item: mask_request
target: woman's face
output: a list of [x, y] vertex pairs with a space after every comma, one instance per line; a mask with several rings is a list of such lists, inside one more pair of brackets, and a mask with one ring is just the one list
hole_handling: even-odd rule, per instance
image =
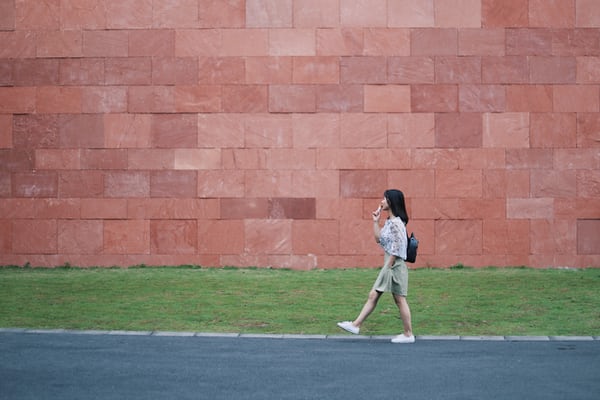
[[381, 202], [380, 205], [381, 203], [382, 210], [389, 210], [389, 205], [386, 197], [384, 197]]

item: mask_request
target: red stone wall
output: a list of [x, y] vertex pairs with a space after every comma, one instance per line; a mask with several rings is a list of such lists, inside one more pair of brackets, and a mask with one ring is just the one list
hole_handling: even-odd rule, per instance
[[600, 266], [600, 1], [589, 0], [0, 0], [0, 264], [108, 266], [184, 264], [321, 268], [376, 266], [382, 261], [381, 249], [372, 240], [370, 216], [386, 188], [400, 188], [408, 198], [411, 231], [415, 231], [421, 242], [417, 266], [485, 265], [574, 266]]

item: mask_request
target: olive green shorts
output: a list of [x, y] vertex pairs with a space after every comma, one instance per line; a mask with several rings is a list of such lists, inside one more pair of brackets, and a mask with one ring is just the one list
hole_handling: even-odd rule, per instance
[[[381, 269], [377, 278], [373, 286], [373, 290], [380, 292], [390, 292], [402, 296], [407, 296], [408, 290], [408, 269], [405, 263], [401, 258], [397, 257], [391, 268], [385, 266]], [[386, 253], [385, 258], [384, 265], [386, 265], [390, 255]]]

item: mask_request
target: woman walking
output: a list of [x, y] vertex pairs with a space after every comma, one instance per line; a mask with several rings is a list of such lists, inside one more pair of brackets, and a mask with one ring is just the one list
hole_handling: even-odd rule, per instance
[[[398, 307], [403, 324], [403, 333], [391, 339], [393, 343], [414, 343], [415, 339], [412, 332], [410, 309], [406, 299], [408, 288], [408, 270], [404, 260], [406, 259], [407, 239], [406, 225], [409, 221], [403, 193], [395, 189], [385, 190], [383, 199], [378, 209], [372, 213], [375, 240], [385, 250], [384, 264], [368, 296], [367, 300], [357, 318], [353, 321], [347, 321], [336, 323], [339, 327], [353, 334], [359, 334], [360, 328], [363, 323], [375, 308], [381, 295], [385, 292], [391, 292], [395, 302]], [[381, 228], [379, 222], [382, 211], [387, 211], [389, 216]]]

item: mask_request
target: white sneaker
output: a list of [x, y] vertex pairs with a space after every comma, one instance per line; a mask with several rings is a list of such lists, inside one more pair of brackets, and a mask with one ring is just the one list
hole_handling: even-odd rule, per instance
[[413, 343], [415, 342], [415, 338], [413, 335], [409, 336], [403, 335], [405, 334], [401, 334], [399, 335], [394, 337], [391, 341], [393, 343]]
[[346, 331], [356, 335], [359, 334], [360, 329], [352, 324], [352, 322], [348, 321], [342, 321], [344, 322], [339, 322], [338, 321], [337, 326]]

